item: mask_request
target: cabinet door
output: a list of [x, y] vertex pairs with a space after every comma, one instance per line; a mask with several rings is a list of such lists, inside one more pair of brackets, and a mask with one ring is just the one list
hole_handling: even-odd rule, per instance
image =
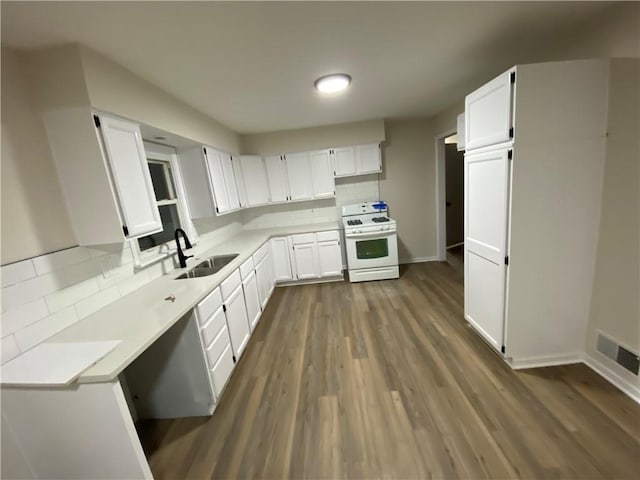
[[508, 148], [482, 153], [465, 155], [465, 237], [464, 246], [465, 318], [499, 351], [504, 343], [504, 319], [507, 233], [509, 185], [509, 171]]
[[265, 158], [265, 164], [269, 187], [270, 197], [270, 203], [280, 203], [288, 201], [288, 187], [286, 181], [286, 174], [283, 156], [269, 156]]
[[275, 287], [275, 273], [273, 261], [273, 256], [269, 250], [265, 259], [266, 266], [267, 270], [267, 282], [266, 282], [268, 289], [268, 297], [270, 297]]
[[318, 198], [335, 197], [335, 182], [333, 174], [332, 164], [329, 150], [322, 150], [320, 151], [315, 151], [310, 153], [310, 158], [313, 189], [313, 194], [314, 198]]
[[243, 287], [244, 295], [248, 318], [251, 330], [253, 330], [257, 324], [261, 314], [261, 304], [259, 296], [257, 281], [255, 271], [252, 271], [243, 282]]
[[242, 165], [241, 160], [239, 156], [232, 156], [231, 158], [233, 169], [234, 176], [239, 200], [239, 207], [242, 208], [248, 206], [246, 185], [245, 184]]
[[246, 307], [244, 299], [242, 285], [239, 285], [229, 296], [224, 302], [226, 318], [234, 354], [237, 360], [239, 358], [247, 343], [250, 335], [250, 330]]
[[125, 235], [130, 238], [134, 238], [156, 232], [162, 231], [162, 225], [149, 170], [143, 143], [138, 125], [133, 123], [105, 116], [100, 116], [100, 125], [105, 148], [119, 201]]
[[354, 147], [339, 147], [331, 150], [334, 163], [334, 173], [336, 177], [356, 175], [357, 171], [355, 149]]
[[260, 300], [261, 308], [264, 309], [268, 301], [269, 295], [268, 278], [267, 265], [265, 261], [266, 257], [256, 266], [256, 276]]
[[465, 132], [466, 150], [502, 143], [513, 138], [512, 121], [512, 73], [515, 82], [515, 71], [509, 70], [465, 97]]
[[320, 277], [337, 276], [342, 274], [342, 256], [339, 241], [333, 239], [332, 241], [318, 242], [318, 249], [319, 269]]
[[370, 144], [368, 145], [361, 145], [356, 147], [357, 170], [358, 174], [374, 173], [382, 171], [380, 144]]
[[298, 153], [285, 155], [286, 167], [290, 196], [290, 200], [294, 201], [303, 200], [309, 200], [313, 198], [313, 187], [309, 152]]
[[231, 155], [222, 152], [220, 155], [224, 177], [225, 186], [229, 203], [229, 211], [240, 209], [240, 201], [236, 184], [234, 169]]
[[204, 150], [206, 161], [207, 171], [216, 206], [216, 213], [225, 213], [231, 210], [226, 188], [222, 160], [219, 152], [211, 147], [205, 147]]
[[246, 206], [254, 206], [265, 205], [269, 203], [269, 183], [263, 159], [259, 156], [238, 156], [242, 172], [242, 176], [246, 192]]
[[305, 244], [301, 244], [293, 245], [293, 249], [295, 264], [296, 278], [300, 280], [316, 278], [319, 278], [317, 243], [309, 243]]
[[270, 240], [271, 246], [272, 260], [274, 268], [274, 277], [276, 282], [281, 281], [289, 281], [293, 279], [290, 258], [290, 250], [288, 241], [286, 237], [277, 237]]

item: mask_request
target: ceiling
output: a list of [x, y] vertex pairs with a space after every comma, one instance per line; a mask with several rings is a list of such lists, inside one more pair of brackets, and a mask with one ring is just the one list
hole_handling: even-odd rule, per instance
[[[239, 133], [253, 133], [381, 118], [415, 117], [434, 115], [512, 64], [545, 59], [544, 55], [559, 37], [596, 16], [612, 4], [602, 2], [161, 2], [1, 2], [3, 45], [28, 49], [78, 42], [92, 48]], [[334, 97], [322, 96], [312, 89], [316, 77], [333, 72], [347, 72], [354, 78], [349, 91]]]

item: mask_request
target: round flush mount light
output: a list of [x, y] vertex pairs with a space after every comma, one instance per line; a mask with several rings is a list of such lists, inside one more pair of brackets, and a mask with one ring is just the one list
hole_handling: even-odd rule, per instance
[[315, 88], [319, 91], [323, 93], [336, 93], [345, 90], [350, 84], [352, 79], [350, 75], [342, 73], [336, 73], [323, 76], [317, 79], [314, 83]]

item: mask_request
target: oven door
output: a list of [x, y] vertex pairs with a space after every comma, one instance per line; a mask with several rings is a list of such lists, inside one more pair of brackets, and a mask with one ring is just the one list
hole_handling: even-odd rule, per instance
[[389, 232], [383, 232], [378, 231], [366, 233], [350, 234], [346, 235], [347, 257], [348, 269], [353, 270], [377, 267], [394, 266], [398, 264], [397, 247], [397, 237], [395, 231]]

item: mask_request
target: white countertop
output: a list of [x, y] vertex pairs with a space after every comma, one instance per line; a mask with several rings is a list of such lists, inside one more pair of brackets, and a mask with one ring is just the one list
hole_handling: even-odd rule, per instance
[[[221, 283], [230, 274], [234, 271], [271, 237], [330, 230], [337, 230], [342, 227], [336, 222], [330, 223], [291, 226], [258, 230], [246, 230], [205, 252], [194, 259], [189, 260], [187, 268], [175, 270], [134, 291], [46, 340], [45, 343], [80, 343], [102, 341], [120, 341], [118, 346], [95, 364], [84, 371], [76, 380], [81, 383], [95, 383], [112, 381], [134, 360], [157, 339]], [[215, 274], [205, 277], [175, 280], [177, 276], [196, 265], [198, 259], [203, 259], [215, 255], [235, 254], [240, 255]], [[172, 294], [176, 297], [175, 302], [165, 301], [164, 298]]]

